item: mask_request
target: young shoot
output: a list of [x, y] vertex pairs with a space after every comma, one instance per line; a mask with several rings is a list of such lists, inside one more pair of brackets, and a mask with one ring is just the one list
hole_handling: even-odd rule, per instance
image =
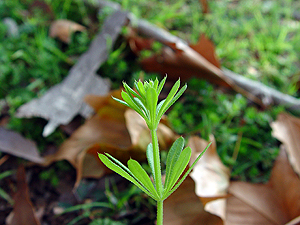
[[182, 137], [178, 138], [173, 144], [170, 149], [167, 156], [165, 181], [163, 184], [162, 179], [160, 157], [157, 133], [157, 128], [162, 116], [175, 102], [183, 94], [187, 87], [187, 84], [180, 88], [180, 79], [176, 82], [169, 93], [166, 98], [158, 103], [158, 97], [161, 92], [166, 80], [166, 76], [160, 83], [157, 79], [143, 82], [139, 81], [134, 82], [135, 90], [131, 88], [124, 82], [123, 85], [125, 90], [121, 94], [123, 100], [118, 99], [113, 97], [116, 101], [133, 109], [142, 116], [151, 132], [151, 143], [148, 145], [146, 153], [148, 162], [151, 169], [154, 183], [150, 178], [146, 172], [136, 160], [130, 159], [127, 163], [127, 167], [108, 153], [102, 154], [98, 154], [100, 159], [107, 167], [133, 183], [157, 202], [157, 225], [163, 225], [163, 201], [171, 195], [180, 185], [188, 175], [209, 146], [201, 153], [192, 165], [182, 177], [182, 175], [190, 160], [191, 154], [191, 148], [189, 147], [184, 148], [184, 138]]

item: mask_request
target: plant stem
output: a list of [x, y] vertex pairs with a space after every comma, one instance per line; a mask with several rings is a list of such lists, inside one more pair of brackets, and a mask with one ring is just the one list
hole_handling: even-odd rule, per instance
[[[163, 193], [162, 181], [161, 176], [161, 169], [160, 160], [159, 147], [158, 142], [157, 131], [158, 130], [154, 129], [152, 130], [151, 131], [152, 142], [153, 148], [154, 168], [154, 173], [156, 189], [158, 193], [159, 196], [162, 197]], [[157, 203], [157, 225], [163, 225], [163, 200], [158, 200]]]
[[158, 202], [157, 200], [157, 221], [156, 225], [163, 225], [163, 200], [159, 200]]
[[155, 129], [151, 130], [152, 143], [153, 147], [154, 168], [155, 185], [156, 185], [157, 192], [160, 197], [162, 197], [163, 191], [161, 175], [160, 155], [159, 152], [158, 140], [157, 136], [156, 129], [154, 130]]

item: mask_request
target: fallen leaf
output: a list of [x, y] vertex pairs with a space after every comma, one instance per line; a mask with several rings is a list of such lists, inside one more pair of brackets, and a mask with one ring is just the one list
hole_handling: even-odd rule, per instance
[[300, 180], [298, 176], [290, 165], [284, 149], [282, 149], [273, 167], [270, 180], [267, 184], [254, 184], [243, 182], [231, 182], [229, 189], [229, 193], [233, 195], [227, 199], [227, 204], [226, 223], [231, 225], [240, 224], [252, 225], [257, 224], [268, 224], [277, 225], [286, 224], [300, 216]]
[[188, 176], [186, 179], [174, 193], [164, 201], [164, 224], [167, 225], [223, 225], [222, 219], [215, 215], [209, 213], [209, 212], [205, 211], [203, 205], [198, 197], [195, 193], [195, 184], [192, 178]]
[[[214, 48], [211, 42], [202, 35], [199, 43], [191, 47], [179, 41], [169, 42], [162, 42], [167, 46], [162, 49], [161, 54], [155, 54], [151, 57], [141, 60], [141, 64], [144, 69], [149, 72], [157, 72], [163, 74], [161, 75], [168, 74], [169, 79], [177, 80], [179, 76], [182, 80], [186, 80], [192, 77], [195, 77], [207, 80], [218, 85], [229, 87], [238, 92], [246, 96], [251, 100], [256, 103], [263, 106], [263, 104], [261, 100], [253, 94], [247, 91], [234, 83], [232, 79], [224, 75], [223, 71], [218, 66], [220, 65], [216, 59]], [[157, 35], [163, 39], [162, 35]], [[200, 53], [196, 51], [202, 51]]]
[[286, 151], [287, 151], [290, 163], [296, 173], [300, 176], [300, 141], [299, 137], [300, 133], [300, 119], [286, 113], [282, 113], [278, 116], [276, 121], [271, 123], [272, 131], [272, 135], [283, 143], [286, 147]]
[[23, 225], [27, 224], [34, 225], [39, 225], [40, 223], [36, 217], [35, 214], [31, 200], [30, 200], [28, 187], [26, 182], [25, 171], [24, 167], [20, 166], [17, 171], [17, 191], [14, 197], [14, 208], [10, 215], [7, 217], [6, 224], [9, 225]]
[[218, 58], [217, 57], [215, 51], [215, 47], [211, 40], [209, 40], [203, 33], [200, 37], [200, 38], [196, 44], [194, 45], [190, 44], [189, 46], [194, 50], [204, 57], [206, 60], [215, 66], [220, 69], [221, 67], [221, 65]]
[[[148, 128], [146, 123], [142, 117], [134, 111], [132, 110], [126, 110], [125, 115], [126, 121], [126, 125], [131, 138], [131, 141], [132, 145], [140, 149], [146, 149], [148, 145], [151, 141], [150, 136], [150, 131]], [[173, 142], [176, 138], [176, 136], [172, 130], [165, 124], [161, 121], [157, 129], [157, 133], [159, 144], [160, 150], [166, 150]]]
[[56, 20], [51, 23], [49, 32], [49, 36], [54, 38], [56, 37], [62, 41], [66, 43], [70, 43], [71, 39], [71, 34], [74, 32], [79, 31], [83, 31], [87, 29], [83, 26], [75, 22], [69, 20], [63, 19], [58, 19], [60, 20]]
[[[195, 166], [193, 170], [190, 175], [194, 181], [196, 185], [196, 194], [201, 200], [205, 207], [205, 210], [220, 217], [224, 220], [226, 213], [226, 199], [229, 185], [230, 175], [230, 170], [222, 162], [216, 150], [216, 143], [214, 137], [211, 135], [210, 139], [212, 143], [211, 145], [204, 154]], [[192, 154], [190, 164], [191, 165], [198, 156], [206, 147], [210, 143], [197, 136], [193, 136], [189, 138], [188, 145], [192, 150]]]
[[33, 141], [26, 139], [19, 134], [13, 131], [9, 130], [6, 129], [0, 126], [0, 151], [28, 160], [32, 162], [38, 163], [42, 163], [44, 158], [40, 157], [36, 144]]
[[110, 87], [109, 81], [98, 76], [96, 72], [100, 65], [107, 59], [108, 53], [112, 45], [108, 46], [107, 41], [109, 38], [112, 44], [113, 44], [117, 38], [122, 26], [127, 22], [127, 12], [117, 11], [106, 20], [100, 33], [96, 35], [89, 48], [79, 59], [77, 63], [73, 66], [68, 75], [61, 83], [53, 87], [44, 95], [41, 98], [35, 99], [21, 106], [18, 110], [16, 116], [29, 118], [35, 116], [43, 117], [49, 121], [45, 127], [43, 132], [43, 136], [47, 136], [50, 134], [61, 124], [65, 125], [70, 123], [75, 116], [79, 113], [86, 118], [92, 115], [93, 111], [83, 102], [84, 96], [88, 94], [105, 95], [109, 91]]
[[130, 29], [130, 31], [128, 35], [126, 37], [131, 50], [137, 55], [143, 50], [151, 50], [153, 45], [154, 41], [153, 39], [144, 38], [137, 35], [136, 34], [133, 30], [134, 29]]

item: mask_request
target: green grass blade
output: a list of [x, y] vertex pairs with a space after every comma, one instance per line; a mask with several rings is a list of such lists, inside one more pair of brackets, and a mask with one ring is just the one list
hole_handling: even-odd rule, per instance
[[0, 197], [4, 199], [8, 202], [10, 203], [8, 204], [14, 205], [14, 200], [10, 197], [8, 193], [6, 192], [1, 188], [0, 189]]
[[167, 187], [169, 183], [171, 176], [174, 170], [173, 170], [176, 163], [181, 153], [184, 146], [184, 139], [185, 138], [181, 137], [174, 142], [169, 151], [167, 156], [166, 167], [166, 172], [165, 185], [163, 186]]
[[128, 162], [128, 167], [130, 170], [138, 180], [148, 191], [152, 193], [152, 195], [156, 197], [158, 199], [159, 197], [157, 192], [151, 180], [146, 172], [142, 167], [136, 160], [130, 159]]
[[169, 196], [174, 192], [176, 191], [178, 187], [182, 184], [185, 179], [189, 174], [192, 170], [196, 164], [207, 150], [211, 144], [210, 142], [205, 149], [204, 149], [193, 163], [186, 173], [184, 175], [176, 185], [168, 192], [166, 191], [164, 194], [163, 199], [165, 199]]
[[72, 212], [80, 210], [85, 210], [90, 209], [96, 207], [103, 207], [113, 209], [111, 205], [109, 203], [103, 202], [91, 202], [93, 203], [88, 203], [72, 206], [65, 209], [60, 215], [62, 215], [66, 213]]

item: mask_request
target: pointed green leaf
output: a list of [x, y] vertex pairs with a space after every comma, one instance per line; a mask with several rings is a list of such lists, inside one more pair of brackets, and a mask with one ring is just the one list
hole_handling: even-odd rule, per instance
[[167, 77], [165, 76], [164, 78], [160, 83], [158, 87], [158, 88], [157, 92], [159, 96], [165, 83]]
[[119, 99], [112, 96], [113, 99], [118, 102], [128, 107], [131, 107], [124, 101]]
[[159, 111], [158, 118], [161, 118], [164, 113], [173, 105], [184, 92], [187, 88], [187, 85], [184, 85], [179, 91], [168, 103], [163, 103], [165, 104], [161, 107], [165, 107]]
[[181, 153], [184, 146], [184, 139], [185, 138], [181, 137], [174, 142], [169, 151], [167, 156], [166, 169], [165, 187], [167, 187], [170, 180], [171, 176], [174, 171], [174, 167]]
[[190, 159], [191, 155], [191, 149], [190, 147], [186, 147], [181, 153], [178, 159], [173, 168], [173, 171], [171, 175], [170, 180], [168, 184], [168, 186], [166, 186], [166, 192], [169, 192], [171, 189], [176, 183], [186, 167]]
[[134, 96], [139, 99], [142, 99], [140, 95], [139, 95], [131, 88], [124, 82], [123, 81], [123, 85], [125, 89], [128, 94], [130, 93], [132, 95], [128, 95], [132, 97], [132, 101], [133, 100], [133, 96]]
[[162, 118], [160, 117], [167, 111], [168, 107], [167, 107], [172, 100], [174, 96], [178, 90], [180, 85], [180, 78], [174, 85], [168, 95], [160, 109], [159, 113], [158, 114], [158, 118]]
[[139, 80], [136, 84], [136, 88], [143, 99], [145, 99], [146, 93], [143, 83]]
[[[150, 120], [154, 123], [156, 122], [156, 110], [158, 98], [157, 94], [155, 89], [151, 87], [150, 86], [147, 90], [146, 95], [146, 100], [147, 108], [149, 109], [150, 113]], [[154, 125], [155, 127], [155, 124], [153, 124]], [[154, 127], [152, 128], [155, 129]]]
[[[157, 197], [155, 196], [151, 193], [143, 186], [140, 184], [136, 178], [132, 176], [122, 168], [126, 167], [122, 164], [123, 166], [121, 167], [118, 165], [112, 162], [108, 157], [103, 154], [98, 153], [98, 156], [102, 162], [104, 164], [110, 169], [130, 181], [138, 187], [148, 195], [154, 199], [157, 200]], [[112, 157], [111, 155], [110, 157]]]
[[128, 162], [128, 167], [130, 170], [139, 181], [151, 194], [157, 198], [159, 198], [159, 197], [155, 188], [151, 180], [146, 172], [142, 167], [136, 160], [130, 159]]
[[143, 103], [140, 99], [136, 98], [134, 98], [134, 99], [139, 107], [143, 110], [148, 119], [150, 119], [149, 111], [148, 111]]
[[139, 107], [137, 103], [136, 103], [134, 99], [129, 96], [131, 94], [125, 93], [127, 92], [122, 91], [121, 96], [122, 94], [122, 97], [124, 100], [129, 106], [131, 108], [141, 115], [144, 119], [146, 117], [144, 113]]
[[211, 144], [210, 142], [207, 146], [201, 153], [193, 163], [188, 170], [176, 185], [169, 191], [164, 192], [163, 200], [164, 199], [165, 199], [178, 189], [178, 188], [183, 182], [190, 173], [196, 164], [203, 155], [207, 150]]
[[156, 78], [154, 82], [154, 89], [157, 90], [159, 82], [157, 78]]
[[152, 143], [149, 143], [147, 147], [146, 154], [149, 166], [150, 166], [151, 170], [154, 180], [155, 182], [156, 177], [155, 179], [155, 175], [154, 162], [153, 149]]
[[184, 92], [187, 88], [187, 85], [184, 85], [179, 91], [173, 98], [169, 103], [167, 106], [167, 109], [171, 107], [178, 99]]

